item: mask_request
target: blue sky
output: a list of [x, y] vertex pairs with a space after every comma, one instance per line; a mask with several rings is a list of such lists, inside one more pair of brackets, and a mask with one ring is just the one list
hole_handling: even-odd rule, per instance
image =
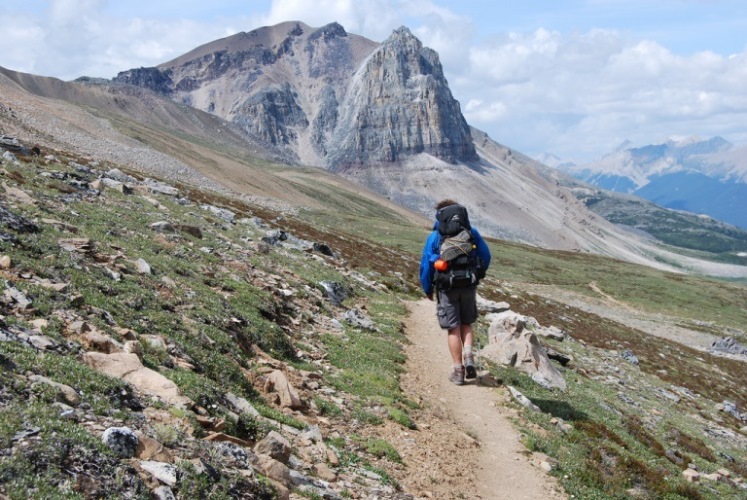
[[382, 42], [397, 26], [407, 25], [426, 45], [438, 51], [451, 88], [470, 124], [488, 132], [492, 138], [533, 157], [546, 152], [583, 163], [609, 152], [626, 139], [637, 145], [665, 142], [668, 138], [719, 135], [735, 143], [747, 143], [747, 3], [743, 0], [409, 0], [185, 0], [0, 0], [0, 67], [69, 80], [84, 75], [110, 78], [128, 68], [158, 65], [213, 39], [289, 20], [299, 20], [313, 27], [337, 21], [349, 31]]

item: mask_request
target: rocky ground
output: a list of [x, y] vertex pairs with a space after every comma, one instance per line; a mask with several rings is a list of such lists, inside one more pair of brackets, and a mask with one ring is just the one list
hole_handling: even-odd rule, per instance
[[[743, 366], [696, 355], [674, 342], [647, 343], [638, 331], [605, 325], [595, 337], [584, 324], [603, 322], [580, 307], [554, 306], [534, 295], [507, 294], [489, 279], [482, 290], [514, 302], [504, 305], [488, 301], [479, 328], [482, 345], [520, 336], [528, 342], [510, 352], [484, 348], [480, 381], [459, 388], [446, 383], [446, 347], [429, 302], [411, 303], [409, 316], [400, 301], [414, 298], [416, 256], [331, 232], [323, 233], [289, 215], [247, 205], [59, 153], [26, 159], [5, 155], [0, 172], [0, 273], [4, 281], [0, 323], [0, 496], [20, 497], [227, 498], [503, 498], [592, 497], [606, 491], [635, 497], [734, 498], [743, 493], [747, 444]], [[515, 306], [551, 318], [560, 328], [505, 310]], [[350, 262], [370, 262], [373, 268], [357, 269]], [[655, 367], [654, 358], [678, 361]]]

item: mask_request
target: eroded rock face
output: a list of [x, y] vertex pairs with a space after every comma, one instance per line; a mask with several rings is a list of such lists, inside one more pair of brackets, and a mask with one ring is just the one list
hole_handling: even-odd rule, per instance
[[426, 47], [404, 26], [394, 32], [367, 60], [354, 76], [344, 106], [345, 112], [335, 134], [336, 151], [330, 155], [328, 163], [335, 170], [343, 169], [347, 166], [373, 163], [377, 164], [397, 161], [404, 156], [425, 152], [451, 163], [478, 160], [468, 125], [461, 112], [459, 104], [451, 95], [437, 53]]
[[297, 141], [297, 128], [305, 129], [309, 123], [303, 110], [297, 102], [298, 94], [294, 92], [289, 83], [287, 82], [279, 87], [266, 89], [249, 97], [243, 105], [237, 109], [234, 121], [247, 131], [274, 145], [288, 145]]

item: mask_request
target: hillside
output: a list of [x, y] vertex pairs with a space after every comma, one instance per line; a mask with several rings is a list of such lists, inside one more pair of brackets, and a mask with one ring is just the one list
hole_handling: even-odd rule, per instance
[[[276, 211], [180, 184], [175, 185], [54, 150], [54, 157], [3, 159], [0, 248], [4, 293], [0, 302], [0, 493], [10, 498], [195, 497], [226, 498], [456, 498], [480, 486], [460, 479], [453, 465], [454, 450], [468, 445], [474, 471], [489, 458], [481, 455], [481, 441], [490, 439], [481, 426], [459, 428], [439, 398], [412, 381], [423, 370], [446, 373], [447, 358], [413, 366], [404, 354], [412, 329], [405, 304], [417, 296], [418, 251], [429, 229], [371, 203], [370, 197], [350, 195], [345, 214], [326, 210]], [[499, 415], [510, 415], [520, 430], [533, 475], [545, 469], [570, 497], [629, 496], [683, 498], [736, 498], [744, 492], [747, 407], [745, 358], [717, 356], [705, 348], [726, 334], [745, 344], [747, 289], [743, 286], [667, 273], [602, 257], [544, 250], [491, 239], [495, 263], [480, 290], [484, 296], [567, 332], [566, 341], [541, 340], [571, 360], [559, 368], [568, 382], [567, 392], [545, 389], [520, 372], [481, 359], [485, 372], [473, 390], [489, 392]], [[540, 411], [527, 409], [510, 398], [508, 384], [528, 396]], [[477, 326], [481, 344], [485, 345], [490, 320], [486, 315]], [[451, 433], [432, 439], [434, 430]]]
[[747, 231], [704, 215], [697, 215], [689, 212], [664, 208], [637, 196], [621, 194], [587, 187], [578, 187], [573, 190], [577, 198], [585, 203], [589, 209], [611, 222], [636, 229], [643, 232], [681, 252], [685, 249], [715, 258], [721, 261], [744, 265], [747, 260]]

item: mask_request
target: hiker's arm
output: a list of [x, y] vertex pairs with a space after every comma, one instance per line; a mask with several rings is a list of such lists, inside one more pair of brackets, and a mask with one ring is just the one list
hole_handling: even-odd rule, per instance
[[486, 271], [487, 271], [491, 261], [491, 254], [489, 248], [484, 240], [479, 233], [477, 229], [473, 228], [472, 230], [475, 243], [477, 247], [477, 253]]
[[437, 245], [438, 241], [438, 234], [433, 231], [426, 242], [422, 254], [420, 266], [420, 279], [422, 288], [425, 294], [432, 300], [433, 292], [433, 277], [434, 271], [433, 264], [438, 258], [438, 249]]

